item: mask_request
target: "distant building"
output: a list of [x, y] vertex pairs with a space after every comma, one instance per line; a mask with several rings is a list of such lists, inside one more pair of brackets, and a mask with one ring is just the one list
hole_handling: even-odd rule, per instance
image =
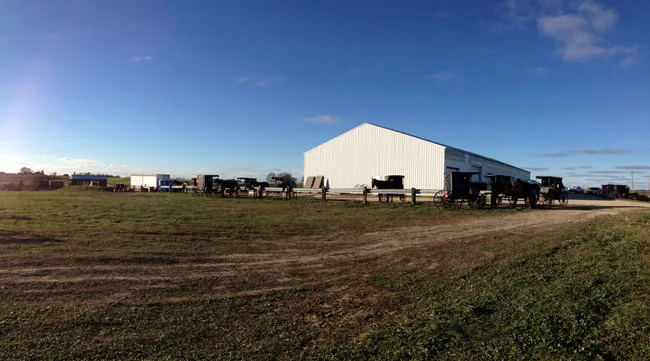
[[146, 187], [144, 188], [153, 187], [157, 187], [161, 184], [159, 182], [162, 180], [170, 180], [171, 178], [169, 174], [133, 174], [131, 176], [130, 183], [131, 187]]
[[80, 175], [70, 175], [70, 186], [92, 186], [107, 187], [108, 183], [108, 179], [107, 176]]

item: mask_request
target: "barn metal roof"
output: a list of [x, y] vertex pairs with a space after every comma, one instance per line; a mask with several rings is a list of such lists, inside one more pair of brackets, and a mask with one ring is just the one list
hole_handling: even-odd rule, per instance
[[70, 176], [71, 181], [72, 180], [107, 180], [108, 178], [107, 176], [89, 175], [76, 175], [74, 174]]
[[458, 148], [454, 147], [424, 138], [417, 136], [404, 132], [387, 127], [371, 123], [365, 122], [354, 128], [330, 140], [330, 141], [337, 138], [342, 135], [348, 132], [363, 126], [365, 125], [369, 125], [391, 131], [405, 135], [411, 137], [424, 141], [442, 146], [475, 156], [491, 161], [513, 168], [521, 171], [530, 173], [530, 171], [520, 168], [498, 160], [475, 153]]

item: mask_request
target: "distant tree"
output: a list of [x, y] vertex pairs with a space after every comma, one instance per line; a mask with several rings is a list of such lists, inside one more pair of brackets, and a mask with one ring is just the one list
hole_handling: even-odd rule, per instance
[[29, 175], [33, 174], [33, 170], [32, 172], [31, 168], [25, 167], [21, 167], [23, 168], [20, 168], [19, 174], [28, 175]]
[[57, 172], [54, 172], [50, 173], [50, 176], [55, 177], [57, 176]]
[[277, 173], [273, 172], [271, 172], [266, 176], [267, 181], [271, 182], [273, 177], [276, 177], [284, 179], [288, 179], [295, 183], [297, 179], [294, 177], [293, 177], [291, 173], [287, 172], [281, 172]]
[[297, 179], [294, 177], [293, 177], [291, 173], [287, 172], [281, 172], [277, 174], [276, 177], [279, 177], [285, 179], [289, 179], [293, 181], [294, 182], [296, 182]]
[[71, 175], [67, 174], [63, 174], [64, 177], [68, 177]]

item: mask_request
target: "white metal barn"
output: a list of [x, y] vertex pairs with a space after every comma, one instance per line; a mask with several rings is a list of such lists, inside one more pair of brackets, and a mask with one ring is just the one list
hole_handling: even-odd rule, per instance
[[131, 176], [131, 187], [156, 187], [159, 185], [159, 181], [162, 180], [171, 179], [169, 174], [135, 174]]
[[325, 177], [325, 185], [331, 188], [351, 188], [363, 185], [370, 185], [373, 176], [404, 175], [404, 188], [433, 189], [443, 189], [445, 172], [461, 171], [466, 172], [480, 172], [480, 181], [490, 181], [483, 177], [488, 174], [507, 175], [524, 180], [530, 179], [530, 172], [484, 156], [440, 144], [421, 138], [394, 130], [369, 123], [365, 123], [345, 133], [304, 153], [304, 177], [321, 175]]

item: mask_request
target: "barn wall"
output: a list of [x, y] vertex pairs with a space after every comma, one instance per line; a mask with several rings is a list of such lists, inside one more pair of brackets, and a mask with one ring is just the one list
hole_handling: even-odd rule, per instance
[[486, 181], [485, 175], [490, 174], [506, 175], [524, 180], [530, 180], [530, 172], [499, 162], [452, 148], [447, 148], [445, 158], [445, 167], [446, 171], [450, 171], [450, 168], [456, 168], [460, 171], [464, 172], [481, 171], [481, 181]]
[[440, 145], [398, 132], [368, 124], [364, 124], [309, 151], [304, 154], [304, 177], [323, 175], [330, 188], [350, 188], [360, 185], [370, 185], [373, 176], [399, 175], [405, 175], [404, 183], [405, 188], [434, 189], [441, 189], [443, 185], [445, 158], [445, 147]]
[[147, 187], [157, 187], [159, 183], [159, 180], [166, 179], [171, 179], [169, 174], [153, 174], [149, 175], [131, 175], [131, 187], [138, 187], [142, 186]]
[[156, 185], [156, 179], [157, 179], [156, 175], [132, 175], [131, 178], [131, 186], [134, 187], [138, 187], [142, 186], [147, 187], [155, 187]]

